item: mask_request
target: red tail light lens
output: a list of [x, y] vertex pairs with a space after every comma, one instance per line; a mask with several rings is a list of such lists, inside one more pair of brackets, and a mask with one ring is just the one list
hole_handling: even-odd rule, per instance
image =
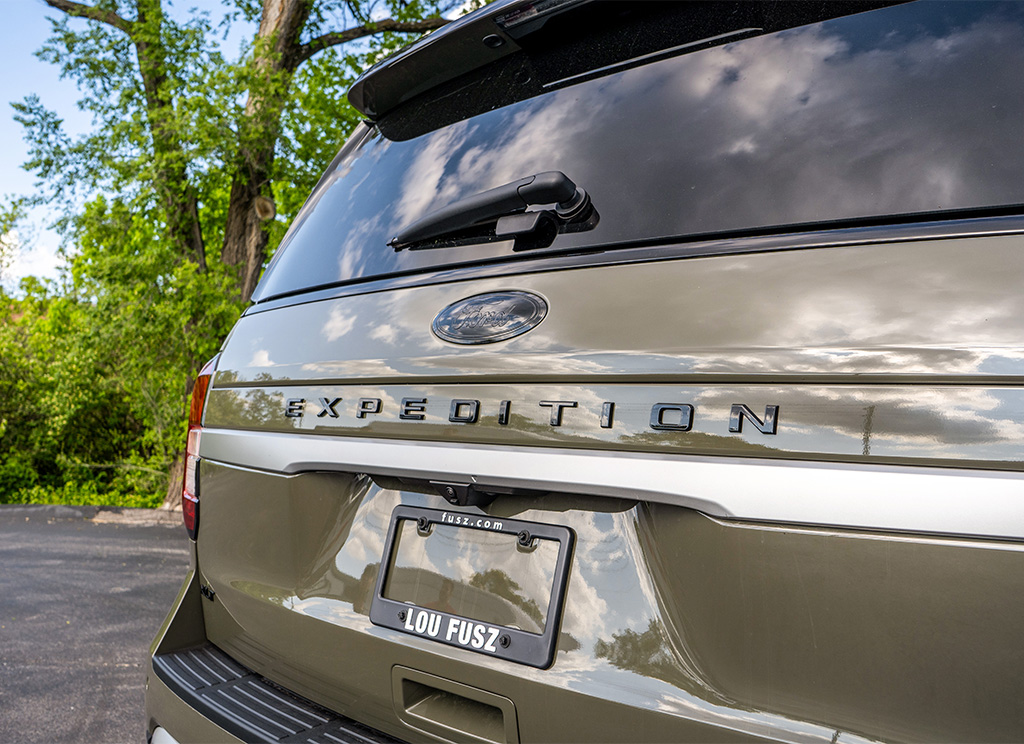
[[183, 483], [182, 502], [183, 520], [189, 536], [192, 540], [196, 539], [199, 526], [199, 464], [201, 460], [199, 456], [202, 416], [211, 379], [216, 366], [216, 356], [205, 365], [198, 376], [193, 389], [191, 398]]

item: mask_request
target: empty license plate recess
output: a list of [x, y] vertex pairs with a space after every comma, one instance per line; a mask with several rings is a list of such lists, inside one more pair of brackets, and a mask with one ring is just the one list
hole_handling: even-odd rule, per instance
[[393, 512], [369, 616], [374, 624], [417, 635], [431, 640], [544, 669], [552, 664], [560, 622], [574, 535], [568, 527], [496, 517], [398, 505]]

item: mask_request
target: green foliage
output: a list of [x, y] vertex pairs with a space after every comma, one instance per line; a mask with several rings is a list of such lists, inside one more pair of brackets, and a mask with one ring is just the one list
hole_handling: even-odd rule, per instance
[[111, 372], [118, 359], [105, 346], [96, 306], [69, 295], [54, 295], [51, 286], [31, 277], [21, 283], [22, 298], [15, 300], [0, 291], [0, 503], [70, 503], [68, 494], [81, 493], [86, 503], [126, 505], [130, 502], [160, 503], [165, 485], [167, 454], [148, 442], [147, 415], [152, 415], [144, 405], [133, 405], [121, 384], [125, 378]]
[[[277, 40], [254, 34], [263, 8], [259, 0], [233, 0], [219, 20], [193, 10], [185, 23], [166, 17], [158, 0], [85, 0], [75, 8], [94, 8], [93, 20], [55, 12], [51, 37], [37, 54], [79, 86], [79, 107], [93, 116], [93, 130], [75, 138], [66, 135], [61, 118], [34, 95], [12, 105], [30, 148], [26, 167], [39, 177], [35, 192], [0, 209], [0, 270], [16, 246], [15, 229], [26, 205], [45, 204], [58, 211], [66, 263], [60, 283], [24, 279], [15, 297], [0, 292], [0, 503], [83, 503], [155, 506], [161, 502], [171, 464], [178, 458], [185, 440], [188, 398], [197, 369], [214, 354], [242, 309], [239, 267], [222, 262], [233, 186], [242, 178], [275, 201], [276, 217], [262, 225], [268, 260], [310, 191], [360, 117], [347, 103], [346, 90], [365, 67], [411, 40], [410, 34], [383, 33], [319, 51], [296, 68], [274, 67]], [[417, 20], [452, 7], [412, 0], [317, 0], [302, 30], [301, 43], [349, 27], [373, 26], [373, 19]], [[255, 38], [237, 60], [227, 60], [218, 45], [218, 33], [233, 23], [245, 23]]]
[[160, 506], [163, 499], [163, 491], [155, 493], [125, 492], [100, 488], [95, 481], [76, 482], [67, 480], [61, 487], [53, 487], [31, 486], [15, 492], [11, 498], [0, 503], [21, 504], [54, 504], [110, 506], [133, 508], [155, 508]]

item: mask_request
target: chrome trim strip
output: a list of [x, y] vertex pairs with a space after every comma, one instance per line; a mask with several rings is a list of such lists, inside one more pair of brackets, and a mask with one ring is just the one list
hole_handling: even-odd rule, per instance
[[310, 471], [350, 472], [637, 499], [684, 506], [715, 517], [777, 523], [1024, 540], [1024, 473], [949, 469], [659, 455], [547, 448], [522, 448], [207, 429], [201, 439], [200, 456], [220, 462], [288, 474]]

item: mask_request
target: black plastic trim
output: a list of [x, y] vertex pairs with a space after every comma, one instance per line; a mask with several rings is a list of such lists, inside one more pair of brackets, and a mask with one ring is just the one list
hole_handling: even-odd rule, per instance
[[[503, 518], [492, 519], [486, 516], [399, 505], [393, 510], [370, 612], [370, 621], [376, 625], [411, 634], [439, 643], [542, 669], [548, 668], [553, 661], [561, 623], [561, 618], [575, 538], [574, 532], [569, 527]], [[416, 521], [420, 530], [428, 530], [435, 524], [514, 536], [526, 547], [535, 537], [556, 541], [559, 547], [543, 633], [538, 634], [460, 616], [437, 609], [429, 609], [384, 597], [384, 588], [394, 555], [395, 544], [399, 526], [405, 520]], [[487, 635], [474, 638], [474, 643], [462, 643], [453, 637], [451, 628], [468, 626]], [[411, 613], [438, 621], [434, 633], [420, 632], [419, 626], [413, 630]]]
[[205, 717], [232, 735], [246, 742], [271, 742], [321, 744], [347, 743], [364, 744], [400, 744], [400, 740], [321, 707], [274, 684], [243, 666], [211, 644], [153, 656], [153, 671], [170, 690]]
[[531, 205], [542, 205], [558, 203], [560, 208], [570, 203], [574, 196], [580, 193], [575, 184], [562, 173], [557, 171], [546, 171], [465, 198], [437, 209], [405, 228], [388, 243], [396, 250], [481, 223], [496, 220], [500, 217], [521, 212]]
[[[447, 85], [460, 85], [481, 69], [525, 55], [535, 58], [547, 51], [549, 58], [537, 66], [531, 77], [555, 86], [726, 41], [745, 32], [768, 33], [896, 4], [907, 0], [883, 0], [767, 3], [763, 2], [643, 3], [637, 1], [595, 3], [590, 0], [498, 0], [444, 26], [369, 69], [358, 77], [347, 94], [351, 105], [370, 120], [378, 120], [418, 97], [435, 97]], [[513, 86], [520, 100], [536, 93], [538, 83]], [[638, 17], [623, 20], [620, 8], [632, 6]]]

